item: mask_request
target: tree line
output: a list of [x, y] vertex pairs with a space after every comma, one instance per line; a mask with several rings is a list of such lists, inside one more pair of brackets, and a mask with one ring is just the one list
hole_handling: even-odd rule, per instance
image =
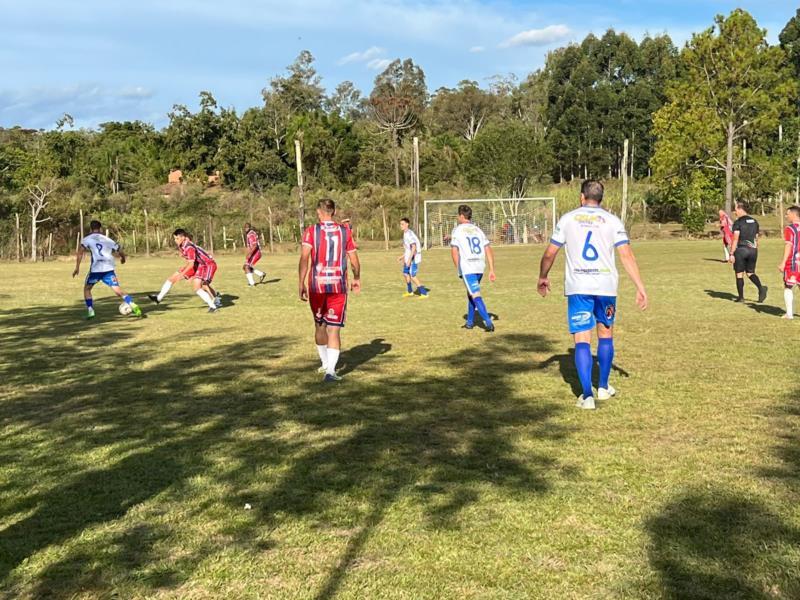
[[[607, 180], [626, 176], [646, 183], [649, 203], [661, 216], [681, 219], [689, 231], [698, 231], [714, 208], [740, 197], [762, 200], [800, 192], [798, 174], [800, 147], [800, 11], [786, 24], [774, 46], [749, 13], [735, 9], [678, 49], [668, 35], [645, 36], [640, 42], [614, 29], [548, 53], [544, 67], [519, 80], [513, 76], [495, 76], [483, 85], [467, 79], [452, 88], [429, 89], [422, 66], [409, 59], [394, 61], [378, 74], [368, 95], [346, 80], [326, 94], [310, 51], [303, 51], [283, 73], [270, 79], [262, 91], [263, 102], [242, 112], [219, 105], [211, 91], [200, 91], [197, 109], [175, 104], [164, 129], [139, 121], [103, 123], [94, 129], [76, 129], [67, 114], [49, 130], [0, 129], [0, 233], [8, 249], [12, 233], [12, 215], [21, 215], [32, 255], [41, 242], [37, 229], [56, 234], [56, 245], [73, 244], [78, 212], [102, 214], [115, 230], [135, 230], [147, 208], [155, 222], [207, 214], [237, 218], [263, 210], [266, 199], [272, 219], [290, 224], [298, 193], [342, 192], [365, 223], [375, 219], [377, 205], [410, 211], [414, 137], [418, 139], [420, 185], [441, 194], [519, 197], [531, 189], [591, 177]], [[209, 175], [219, 173], [226, 196], [223, 202], [204, 191]], [[163, 188], [169, 171], [180, 168], [187, 184], [176, 190]], [[297, 151], [302, 152], [303, 190], [298, 190]]]

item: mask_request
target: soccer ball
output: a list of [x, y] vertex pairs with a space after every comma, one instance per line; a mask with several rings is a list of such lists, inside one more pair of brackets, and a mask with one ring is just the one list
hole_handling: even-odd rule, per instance
[[123, 303], [119, 305], [119, 313], [124, 316], [130, 315], [132, 313], [132, 309], [131, 306], [127, 303]]

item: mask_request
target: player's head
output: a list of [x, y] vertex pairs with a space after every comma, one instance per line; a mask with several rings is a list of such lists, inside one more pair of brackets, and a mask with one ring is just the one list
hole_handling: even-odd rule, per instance
[[794, 223], [800, 223], [800, 206], [795, 205], [788, 208], [786, 214], [788, 220]]
[[726, 212], [720, 208], [719, 213], [720, 218], [722, 218], [726, 217]]
[[92, 220], [89, 224], [90, 231], [93, 232], [98, 232], [101, 230], [102, 226], [99, 220]]
[[336, 209], [335, 202], [331, 199], [327, 198], [323, 198], [318, 202], [317, 207], [317, 212], [318, 216], [321, 221], [327, 221], [331, 220], [335, 213]]
[[409, 229], [410, 225], [410, 221], [408, 217], [404, 217], [400, 219], [400, 226], [401, 230], [405, 231]]
[[602, 202], [604, 195], [604, 187], [602, 183], [596, 180], [588, 179], [581, 184], [581, 205], [598, 205]]
[[174, 240], [177, 245], [181, 245], [185, 241], [188, 239], [191, 239], [188, 233], [183, 228], [178, 228], [173, 232], [173, 236]]
[[251, 224], [248, 222], [244, 224], [244, 230], [246, 231], [250, 231], [252, 228]]
[[749, 214], [749, 206], [744, 200], [740, 200], [735, 203], [735, 209], [734, 211], [736, 215], [740, 217]]
[[458, 219], [460, 223], [469, 222], [472, 218], [472, 209], [467, 205], [462, 204], [458, 208]]

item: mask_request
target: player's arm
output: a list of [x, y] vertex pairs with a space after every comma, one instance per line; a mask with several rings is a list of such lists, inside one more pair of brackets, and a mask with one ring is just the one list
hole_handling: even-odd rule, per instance
[[459, 269], [460, 259], [458, 246], [451, 246], [451, 256], [453, 263], [457, 270]]
[[81, 245], [78, 249], [76, 253], [76, 262], [74, 270], [71, 277], [75, 277], [79, 274], [81, 262], [82, 262], [85, 252], [85, 248]]
[[308, 299], [307, 279], [309, 270], [312, 247], [304, 243], [301, 248], [301, 252], [299, 266], [299, 286], [298, 291], [300, 300], [306, 302]]
[[792, 253], [793, 245], [791, 241], [787, 240], [785, 242], [783, 260], [778, 264], [778, 269], [781, 273], [785, 271], [785, 265], [788, 263]]
[[496, 277], [494, 267], [494, 257], [493, 248], [488, 244], [484, 247], [489, 268], [489, 277], [490, 281], [495, 281]]
[[623, 265], [628, 275], [633, 282], [637, 290], [636, 299], [637, 305], [643, 310], [647, 309], [648, 301], [648, 297], [640, 273], [637, 262], [630, 244], [626, 243], [617, 247]]
[[114, 253], [118, 255], [120, 259], [121, 264], [125, 264], [127, 259], [127, 256], [121, 247], [117, 247], [114, 251]]
[[735, 250], [738, 246], [740, 235], [740, 231], [734, 231], [729, 249], [729, 262], [733, 263], [735, 260], [734, 254]]
[[360, 278], [361, 270], [360, 260], [356, 250], [353, 250], [347, 253], [350, 261], [353, 276], [353, 280], [350, 285], [352, 292], [359, 293], [361, 289], [361, 282]]
[[409, 259], [408, 260], [405, 264], [410, 267], [416, 255], [417, 251], [417, 245], [413, 242], [410, 247], [409, 255]]
[[537, 288], [538, 293], [543, 297], [546, 297], [550, 291], [550, 286], [549, 273], [554, 263], [561, 246], [552, 243], [549, 244], [544, 253], [540, 262], [540, 270]]

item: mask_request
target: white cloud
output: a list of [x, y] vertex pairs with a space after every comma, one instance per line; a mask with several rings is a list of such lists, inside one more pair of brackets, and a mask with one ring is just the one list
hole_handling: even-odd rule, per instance
[[551, 25], [541, 29], [532, 29], [518, 33], [500, 44], [499, 47], [506, 48], [524, 46], [544, 46], [564, 40], [571, 34], [571, 30], [565, 25]]
[[471, 53], [480, 53], [485, 51], [485, 47], [483, 46], [474, 46], [469, 49], [470, 54]]
[[344, 65], [350, 63], [371, 61], [385, 53], [385, 49], [375, 46], [373, 46], [362, 52], [354, 52], [342, 58], [338, 62], [339, 65]]
[[367, 63], [367, 67], [372, 70], [383, 70], [390, 65], [392, 61], [389, 59], [381, 58], [371, 60]]

